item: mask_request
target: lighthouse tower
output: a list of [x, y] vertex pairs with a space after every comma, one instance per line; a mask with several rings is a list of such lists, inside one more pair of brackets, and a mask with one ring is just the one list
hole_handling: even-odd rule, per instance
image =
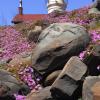
[[19, 0], [19, 5], [18, 9], [19, 11], [19, 15], [23, 15], [23, 9], [22, 4], [22, 0]]
[[47, 3], [47, 5], [48, 13], [55, 12], [56, 11], [61, 12], [65, 11], [66, 7], [67, 6], [65, 1], [63, 0], [48, 0]]

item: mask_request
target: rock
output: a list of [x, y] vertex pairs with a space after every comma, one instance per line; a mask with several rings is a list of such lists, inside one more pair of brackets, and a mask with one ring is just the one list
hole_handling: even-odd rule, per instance
[[0, 86], [0, 96], [3, 96], [5, 94], [3, 93], [7, 93], [9, 90], [9, 88], [3, 84], [1, 85]]
[[98, 82], [100, 82], [100, 76], [90, 76], [86, 77], [86, 78], [83, 84], [83, 97], [82, 95], [83, 100], [96, 100], [92, 98], [95, 97], [93, 95], [93, 86]]
[[92, 5], [100, 11], [100, 0], [95, 0], [94, 5]]
[[18, 54], [12, 58], [13, 59], [9, 62], [8, 66], [12, 66], [17, 68], [19, 65], [28, 66], [32, 65], [31, 58], [31, 53], [20, 53], [22, 54]]
[[30, 31], [29, 30], [28, 36], [27, 36], [29, 41], [34, 41], [35, 43], [38, 42], [38, 38], [42, 30], [42, 26], [35, 26], [35, 29]]
[[87, 67], [78, 57], [74, 56], [72, 57], [71, 57], [67, 63], [65, 65], [62, 71], [55, 81], [54, 83], [60, 78], [64, 76], [65, 75], [67, 75], [76, 81], [81, 80], [82, 76], [85, 75], [86, 71], [87, 71]]
[[[7, 96], [9, 94], [10, 95], [16, 93], [17, 93], [21, 90], [19, 89], [25, 88], [23, 89], [27, 91], [27, 89], [30, 89], [24, 84], [19, 83], [19, 82], [16, 78], [11, 75], [11, 73], [4, 70], [0, 70], [0, 97]], [[23, 92], [23, 91], [22, 90], [22, 92]]]
[[77, 57], [72, 57], [67, 63], [60, 74], [52, 85], [51, 89], [50, 90], [53, 98], [58, 99], [56, 100], [61, 100], [62, 97], [62, 100], [68, 100], [66, 99], [71, 100], [77, 100], [79, 96], [81, 96], [82, 83], [82, 79], [86, 73], [87, 71], [87, 66]]
[[93, 13], [100, 14], [100, 11], [96, 8], [92, 8], [89, 10], [89, 14], [95, 14]]
[[96, 13], [96, 14], [100, 14], [100, 0], [95, 0], [94, 4], [93, 4], [91, 9], [89, 10], [89, 14]]
[[47, 28], [43, 31], [42, 32], [39, 37], [39, 42], [36, 47], [33, 51], [32, 60], [34, 68], [40, 72], [44, 77], [51, 73], [52, 72], [56, 70], [59, 70], [63, 68], [63, 67], [72, 55], [73, 56], [78, 55], [81, 50], [86, 47], [89, 42], [89, 36], [85, 28], [76, 24], [68, 23], [55, 23], [53, 24], [52, 24]]
[[[97, 45], [94, 45], [92, 53], [83, 60], [83, 61], [88, 67], [89, 75], [95, 76], [100, 75], [100, 69], [97, 68], [98, 65], [100, 65], [100, 44], [95, 44]], [[92, 67], [91, 68], [91, 66], [92, 66]]]
[[52, 84], [61, 72], [61, 70], [58, 70], [53, 72], [49, 75], [48, 76], [45, 80], [44, 82], [44, 86], [48, 86], [52, 85]]
[[100, 81], [96, 83], [95, 83], [91, 90], [92, 90], [93, 96], [93, 100], [100, 100]]
[[45, 100], [51, 97], [50, 88], [52, 87], [47, 87], [37, 92], [31, 92], [31, 93], [27, 95], [26, 100]]

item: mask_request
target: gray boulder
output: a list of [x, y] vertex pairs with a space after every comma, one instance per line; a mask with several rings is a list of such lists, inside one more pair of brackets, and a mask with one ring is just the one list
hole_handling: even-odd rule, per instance
[[32, 62], [35, 69], [39, 71], [39, 72], [45, 76], [49, 73], [53, 72], [53, 71], [58, 69], [58, 70], [63, 68], [63, 67], [72, 55], [73, 56], [78, 55], [80, 51], [81, 51], [86, 47], [89, 42], [90, 39], [87, 30], [85, 28], [79, 25], [71, 23], [56, 23], [52, 24], [41, 33], [39, 37], [39, 42], [36, 47], [33, 51], [32, 58]]

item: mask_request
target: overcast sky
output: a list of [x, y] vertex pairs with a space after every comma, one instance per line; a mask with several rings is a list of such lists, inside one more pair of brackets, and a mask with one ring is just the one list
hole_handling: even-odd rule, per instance
[[[11, 24], [11, 21], [14, 15], [15, 16], [18, 12], [19, 0], [0, 0], [0, 25], [7, 25]], [[47, 13], [46, 4], [45, 5], [45, 0], [23, 0], [23, 5], [24, 13], [27, 14], [34, 14]], [[71, 10], [86, 6], [87, 5], [91, 4], [92, 0], [68, 0], [68, 6], [67, 9], [67, 10]], [[67, 0], [64, 0], [66, 1], [67, 1]]]

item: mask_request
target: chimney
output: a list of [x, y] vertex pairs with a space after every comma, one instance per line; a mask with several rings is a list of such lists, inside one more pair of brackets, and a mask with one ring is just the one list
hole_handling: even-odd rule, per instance
[[18, 8], [20, 16], [21, 15], [23, 15], [23, 9], [22, 4], [22, 0], [19, 0], [19, 8]]

